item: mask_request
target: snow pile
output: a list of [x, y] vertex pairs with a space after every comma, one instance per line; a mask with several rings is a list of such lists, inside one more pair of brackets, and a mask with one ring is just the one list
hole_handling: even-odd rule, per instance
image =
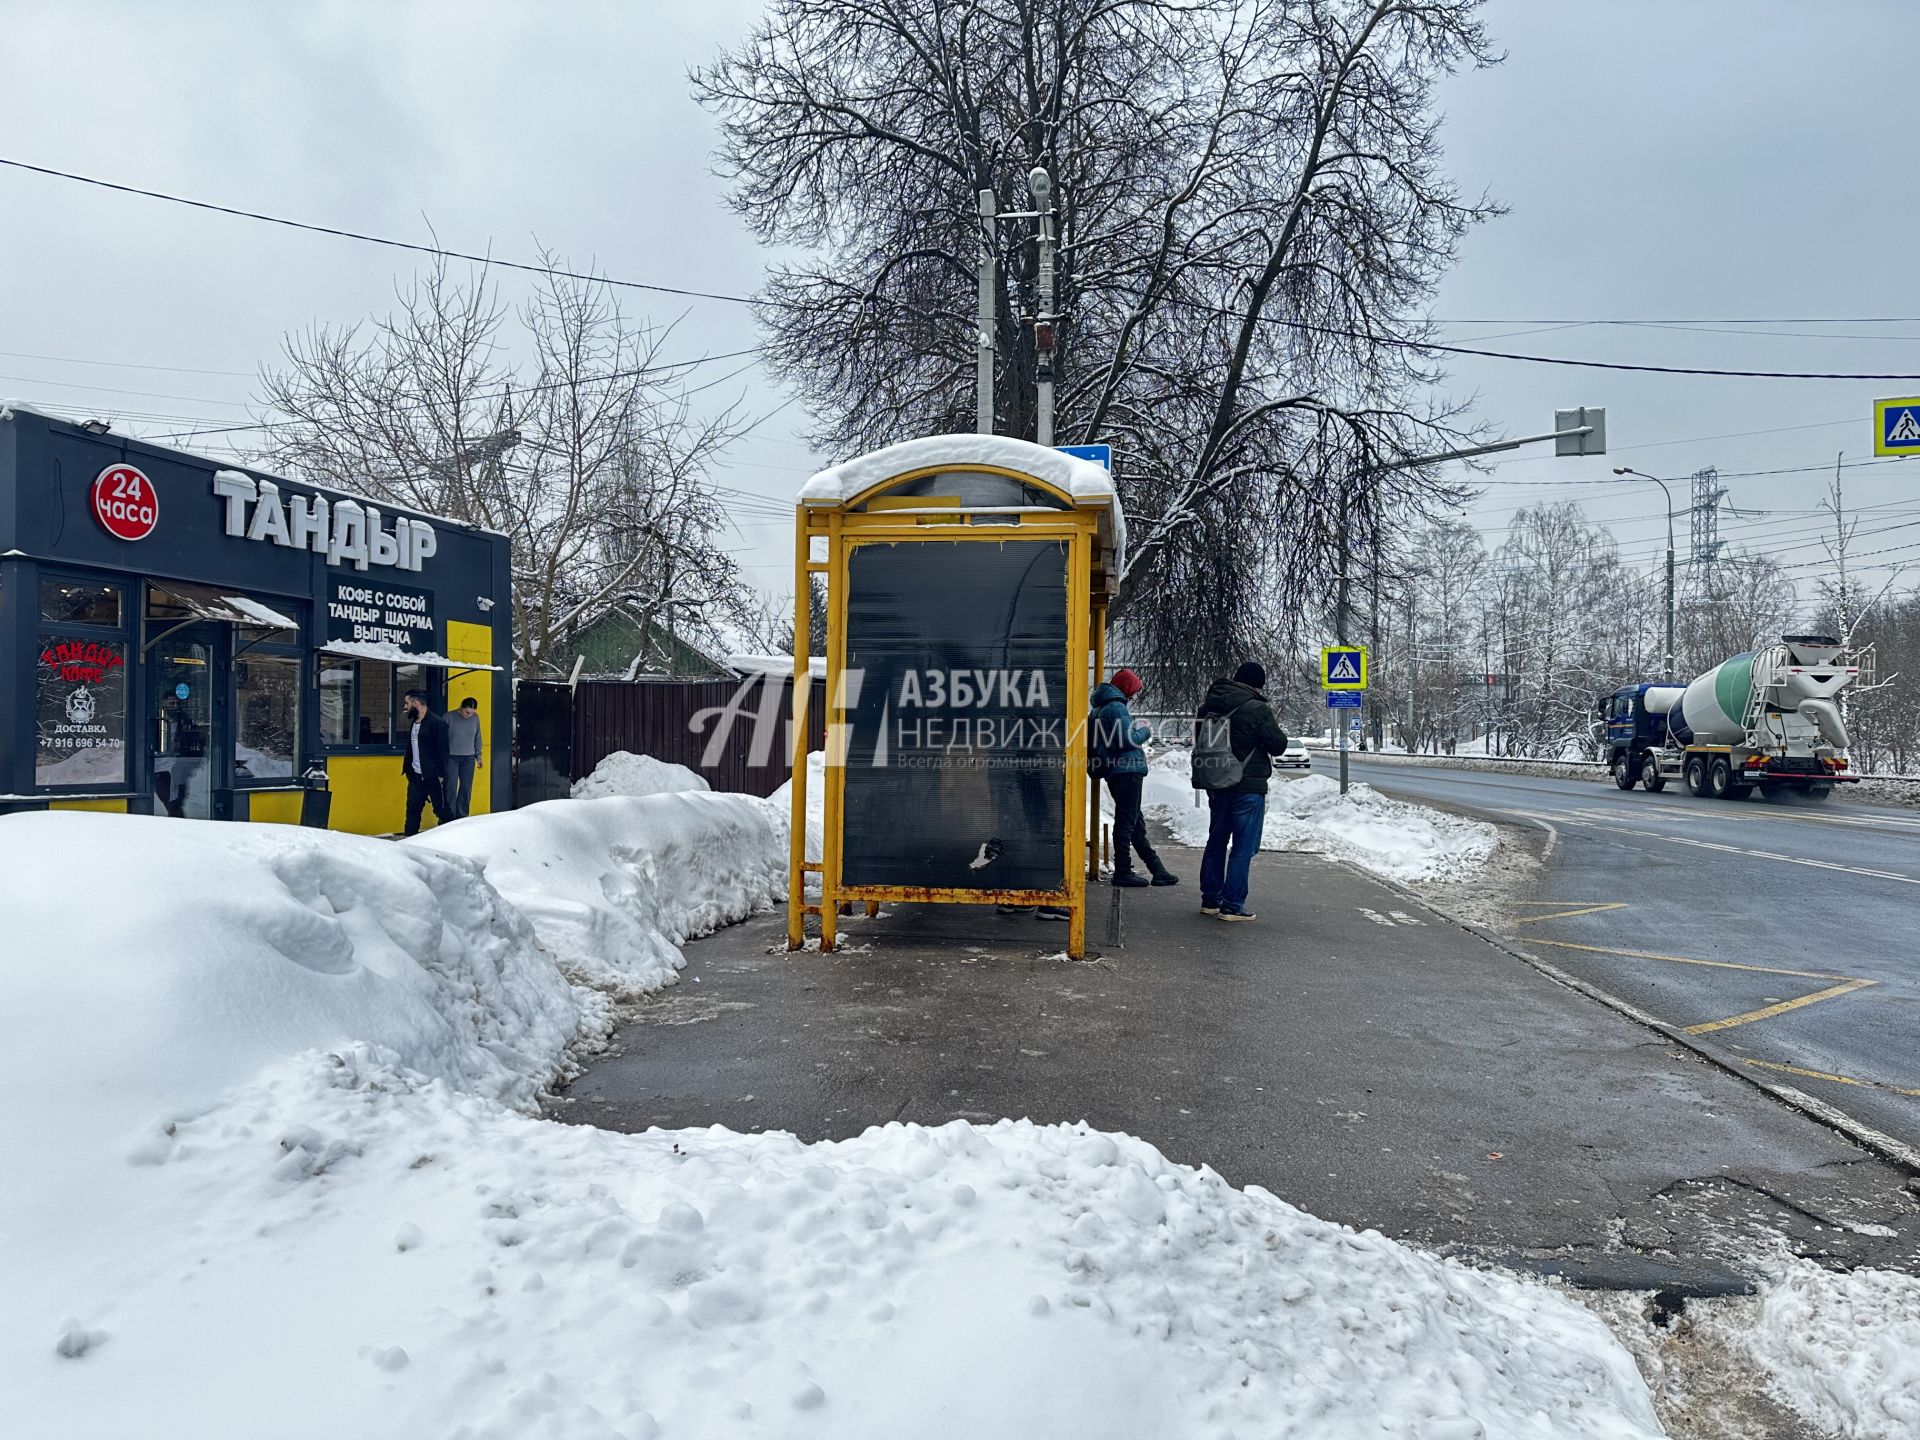
[[1920, 1279], [1896, 1272], [1867, 1269], [1837, 1273], [1795, 1258], [1763, 1289], [1758, 1323], [1726, 1337], [1748, 1351], [1765, 1372], [1773, 1395], [1808, 1420], [1849, 1440], [1904, 1440], [1920, 1434]]
[[923, 437], [901, 442], [864, 454], [814, 474], [799, 491], [802, 505], [842, 505], [872, 487], [909, 473], [938, 466], [958, 468], [980, 464], [1031, 476], [1072, 496], [1077, 505], [1102, 505], [1110, 514], [1116, 555], [1124, 556], [1126, 549], [1125, 515], [1110, 472], [1101, 464], [1014, 437], [963, 433]]
[[634, 752], [617, 751], [603, 758], [589, 775], [573, 783], [571, 794], [574, 799], [592, 799], [613, 796], [645, 796], [655, 794], [710, 790], [707, 780], [688, 767]]
[[787, 867], [786, 831], [762, 800], [701, 790], [680, 793], [545, 802], [509, 812], [473, 817], [414, 836], [402, 846], [463, 857], [484, 866], [486, 878], [529, 922], [546, 950], [575, 978], [618, 992], [652, 991], [675, 981], [686, 960], [677, 946], [765, 908], [785, 895]]
[[354, 1053], [286, 1063], [179, 1131], [165, 1164], [126, 1171], [118, 1186], [130, 1233], [90, 1236], [100, 1247], [32, 1266], [25, 1293], [10, 1296], [0, 1363], [12, 1411], [40, 1434], [244, 1435], [311, 1434], [591, 1437], [756, 1433], [857, 1440], [913, 1436], [1211, 1437], [1364, 1435], [1651, 1440], [1660, 1430], [1631, 1362], [1596, 1319], [1543, 1286], [1477, 1273], [1311, 1218], [1270, 1196], [1167, 1161], [1144, 1142], [1065, 1127], [886, 1126], [839, 1144], [706, 1130], [625, 1135], [531, 1120], [443, 1086], [421, 1086]]
[[[1442, 881], [1472, 878], [1493, 854], [1498, 839], [1493, 826], [1381, 795], [1365, 784], [1353, 784], [1344, 798], [1333, 778], [1315, 773], [1288, 782], [1276, 774], [1269, 786], [1262, 849], [1302, 851], [1347, 861], [1400, 882]], [[1203, 848], [1208, 837], [1209, 815], [1204, 796], [1190, 787], [1190, 752], [1172, 749], [1154, 758], [1143, 795], [1148, 812], [1167, 825], [1178, 843]]]
[[[826, 783], [824, 752], [812, 751], [808, 755], [806, 860], [820, 862], [824, 852], [824, 802]], [[790, 827], [792, 808], [792, 782], [790, 778], [770, 795], [766, 802]]]
[[838, 1144], [707, 1130], [621, 1135], [522, 1114], [595, 998], [568, 987], [535, 935], [639, 947], [640, 915], [662, 937], [737, 909], [779, 852], [777, 823], [746, 797], [686, 794], [557, 802], [462, 822], [405, 844], [275, 827], [65, 813], [0, 819], [0, 905], [11, 939], [0, 975], [0, 1150], [20, 1163], [0, 1194], [0, 1386], [20, 1434], [74, 1436], [419, 1435], [585, 1437], [775, 1433], [845, 1440], [914, 1435], [1192, 1436], [1365, 1434], [1650, 1440], [1659, 1430], [1630, 1360], [1597, 1320], [1542, 1285], [1464, 1269], [1168, 1161], [1144, 1142], [1062, 1126], [887, 1126]]

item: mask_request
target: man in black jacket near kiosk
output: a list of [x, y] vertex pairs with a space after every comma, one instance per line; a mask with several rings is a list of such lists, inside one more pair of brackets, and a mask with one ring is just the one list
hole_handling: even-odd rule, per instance
[[419, 832], [423, 804], [432, 806], [437, 825], [451, 820], [447, 797], [447, 777], [450, 766], [448, 728], [445, 719], [431, 710], [427, 693], [411, 689], [405, 695], [405, 712], [410, 723], [404, 740], [403, 769], [407, 783], [405, 834], [411, 836]]

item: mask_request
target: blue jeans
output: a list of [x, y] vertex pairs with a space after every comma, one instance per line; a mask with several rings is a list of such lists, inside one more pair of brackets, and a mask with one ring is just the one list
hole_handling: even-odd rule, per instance
[[1235, 912], [1245, 911], [1248, 896], [1250, 863], [1261, 842], [1266, 798], [1263, 793], [1209, 792], [1210, 820], [1209, 834], [1200, 869], [1201, 904]]

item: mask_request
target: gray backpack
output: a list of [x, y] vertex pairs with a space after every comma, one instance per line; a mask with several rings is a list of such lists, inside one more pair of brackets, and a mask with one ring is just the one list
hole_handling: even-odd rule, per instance
[[1232, 716], [1253, 701], [1247, 700], [1226, 715], [1200, 716], [1196, 723], [1194, 744], [1191, 759], [1191, 784], [1195, 790], [1222, 791], [1230, 789], [1242, 780], [1252, 751], [1245, 758], [1236, 756], [1230, 743]]

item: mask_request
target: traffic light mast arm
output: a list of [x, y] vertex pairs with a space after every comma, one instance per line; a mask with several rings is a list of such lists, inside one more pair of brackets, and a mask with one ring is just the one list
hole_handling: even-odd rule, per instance
[[1596, 426], [1587, 424], [1528, 437], [1502, 440], [1483, 445], [1405, 459], [1380, 467], [1384, 469], [1400, 469], [1471, 458], [1516, 449], [1524, 445], [1586, 436], [1595, 432]]

